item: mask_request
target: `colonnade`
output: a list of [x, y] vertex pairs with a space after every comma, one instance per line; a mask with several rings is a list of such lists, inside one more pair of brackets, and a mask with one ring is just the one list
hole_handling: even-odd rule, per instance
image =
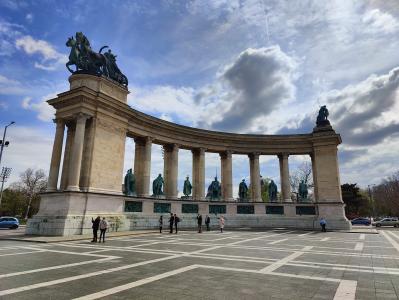
[[[67, 127], [67, 132], [61, 176], [60, 190], [71, 191], [80, 191], [85, 189], [81, 177], [88, 172], [82, 169], [82, 162], [85, 143], [85, 133], [88, 129], [86, 125], [89, 116], [79, 113], [74, 120], [66, 122], [61, 119], [55, 120], [56, 130], [50, 168], [47, 191], [57, 191], [57, 186], [62, 152], [65, 127]], [[138, 197], [148, 197], [153, 193], [150, 189], [151, 177], [151, 152], [153, 140], [151, 137], [135, 137], [135, 146], [134, 171], [136, 181], [136, 189]], [[167, 199], [176, 199], [178, 195], [178, 164], [179, 144], [163, 144], [164, 168], [163, 172], [164, 182], [164, 194]], [[205, 200], [205, 148], [191, 149], [192, 155], [192, 199], [197, 200]], [[221, 162], [221, 189], [223, 201], [234, 201], [232, 177], [232, 159], [233, 151], [228, 150], [219, 153]], [[256, 202], [261, 201], [260, 166], [259, 161], [260, 153], [256, 152], [248, 154], [250, 171], [250, 184], [252, 201]], [[280, 166], [281, 202], [291, 202], [291, 194], [289, 176], [288, 152], [278, 154]], [[317, 192], [317, 187], [315, 187], [315, 195]]]

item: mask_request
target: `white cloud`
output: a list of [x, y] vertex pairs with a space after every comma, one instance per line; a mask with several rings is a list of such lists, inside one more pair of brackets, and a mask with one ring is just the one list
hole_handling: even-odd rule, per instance
[[27, 90], [27, 88], [22, 85], [22, 83], [16, 80], [8, 78], [0, 74], [0, 94], [7, 95], [19, 95], [24, 94]]
[[38, 113], [37, 118], [42, 121], [47, 122], [51, 121], [54, 117], [55, 112], [54, 108], [46, 103], [46, 100], [57, 97], [56, 96], [56, 94], [52, 93], [41, 98], [41, 100], [37, 102], [32, 102], [32, 98], [30, 97], [26, 97], [23, 99], [21, 104], [24, 109], [34, 111]]
[[17, 39], [15, 42], [17, 49], [21, 49], [30, 55], [37, 54], [42, 57], [41, 63], [35, 62], [34, 66], [41, 69], [48, 70], [52, 70], [56, 69], [59, 65], [67, 63], [67, 56], [64, 54], [58, 52], [51, 44], [46, 41], [42, 40], [37, 40], [30, 36], [26, 35]]
[[32, 23], [33, 19], [34, 19], [34, 15], [32, 13], [28, 13], [25, 17], [25, 18], [28, 23]]
[[367, 29], [374, 33], [396, 33], [399, 29], [399, 23], [397, 19], [390, 14], [385, 12], [382, 12], [378, 9], [373, 9], [366, 12], [361, 20], [364, 22]]

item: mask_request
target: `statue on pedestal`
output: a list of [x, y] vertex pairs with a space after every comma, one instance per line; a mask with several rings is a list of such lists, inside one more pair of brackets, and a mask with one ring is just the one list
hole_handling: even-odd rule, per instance
[[[121, 72], [116, 63], [116, 55], [112, 54], [111, 50], [103, 54], [101, 53], [103, 49], [110, 47], [106, 46], [101, 47], [98, 53], [92, 50], [90, 43], [86, 36], [81, 32], [77, 32], [75, 36], [75, 40], [73, 36], [66, 41], [66, 46], [71, 48], [68, 61], [66, 64], [67, 69], [72, 73], [85, 73], [99, 76], [103, 75], [127, 87], [128, 83], [127, 77]], [[71, 65], [75, 65], [76, 68], [74, 72], [70, 67]]]
[[305, 184], [303, 180], [302, 180], [299, 185], [298, 191], [299, 195], [300, 201], [307, 201], [308, 192], [308, 188], [306, 182]]
[[277, 195], [278, 191], [277, 186], [272, 179], [268, 186], [269, 200], [271, 202], [277, 202]]
[[163, 187], [164, 181], [161, 174], [159, 174], [157, 178], [153, 181], [153, 196], [159, 196], [163, 195]]
[[321, 107], [318, 114], [316, 123], [317, 127], [329, 126], [330, 124], [329, 119], [328, 121], [329, 112], [325, 105], [323, 106], [321, 106]]
[[221, 196], [221, 186], [216, 176], [213, 182], [209, 185], [207, 195], [206, 197], [210, 199], [211, 201], [214, 200], [220, 200]]
[[187, 197], [191, 195], [192, 190], [192, 186], [189, 180], [189, 176], [187, 176], [185, 181], [184, 182], [183, 193], [185, 197]]
[[135, 186], [135, 177], [132, 171], [132, 169], [129, 169], [126, 174], [124, 180], [124, 194], [127, 196], [134, 196], [136, 195]]
[[246, 182], [245, 184], [245, 179], [242, 179], [242, 181], [239, 185], [239, 198], [241, 202], [243, 202], [247, 200], [248, 196], [248, 188]]

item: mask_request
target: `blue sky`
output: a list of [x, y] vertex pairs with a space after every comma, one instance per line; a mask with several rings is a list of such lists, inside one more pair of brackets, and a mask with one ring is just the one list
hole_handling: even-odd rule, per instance
[[[343, 143], [340, 147], [341, 181], [365, 185], [377, 182], [398, 170], [399, 130], [398, 114], [399, 56], [399, 4], [396, 0], [334, 1], [269, 1], [265, 0], [229, 1], [23, 1], [0, 0], [0, 127], [12, 120], [17, 122], [9, 131], [10, 147], [5, 150], [3, 163], [14, 169], [11, 181], [16, 180], [20, 172], [29, 167], [48, 169], [54, 131], [52, 120], [53, 111], [44, 101], [67, 89], [69, 72], [64, 67], [69, 52], [64, 42], [77, 31], [83, 31], [95, 50], [106, 44], [116, 53], [119, 67], [129, 77], [129, 104], [136, 109], [176, 123], [210, 129], [244, 133], [302, 133], [311, 131], [319, 105], [328, 104], [333, 127], [342, 135]], [[248, 158], [234, 156], [234, 182], [236, 186], [242, 177], [249, 177]], [[279, 180], [277, 158], [262, 157], [261, 174]], [[181, 150], [179, 169], [179, 182], [191, 171], [191, 154]], [[218, 167], [220, 173], [219, 161], [216, 155], [208, 155], [206, 173], [209, 181]], [[163, 169], [159, 147], [154, 147], [152, 172], [154, 176]], [[127, 141], [125, 169], [132, 163], [133, 142]], [[292, 171], [305, 158], [293, 157], [290, 160]]]

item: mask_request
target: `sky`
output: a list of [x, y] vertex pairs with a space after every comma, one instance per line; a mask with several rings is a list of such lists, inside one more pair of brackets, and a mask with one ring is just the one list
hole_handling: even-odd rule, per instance
[[[229, 132], [267, 134], [310, 133], [314, 127], [318, 110], [321, 105], [328, 105], [332, 127], [342, 136], [343, 143], [339, 147], [341, 182], [357, 183], [363, 187], [378, 183], [399, 169], [399, 95], [399, 2], [395, 0], [330, 0], [271, 1], [267, 0], [157, 1], [26, 1], [0, 0], [0, 129], [13, 120], [17, 123], [9, 127], [7, 134], [10, 145], [5, 148], [1, 165], [13, 168], [9, 182], [17, 181], [20, 173], [29, 167], [49, 169], [55, 126], [52, 122], [54, 111], [45, 101], [69, 89], [68, 78], [70, 74], [65, 66], [69, 51], [64, 42], [78, 31], [83, 31], [96, 51], [107, 44], [117, 56], [118, 66], [129, 79], [129, 105], [142, 112], [183, 125]], [[248, 157], [233, 155], [233, 180], [235, 193], [242, 178], [250, 179]], [[261, 174], [279, 181], [278, 158], [270, 156], [261, 156]], [[186, 175], [191, 175], [191, 152], [182, 150], [179, 156], [179, 191]], [[206, 181], [208, 185], [215, 173], [220, 175], [220, 162], [217, 154], [206, 154]], [[153, 145], [152, 179], [164, 169], [160, 145]], [[127, 138], [124, 171], [133, 166], [134, 142]], [[290, 156], [290, 169], [291, 173], [304, 161], [310, 161], [308, 156]]]

